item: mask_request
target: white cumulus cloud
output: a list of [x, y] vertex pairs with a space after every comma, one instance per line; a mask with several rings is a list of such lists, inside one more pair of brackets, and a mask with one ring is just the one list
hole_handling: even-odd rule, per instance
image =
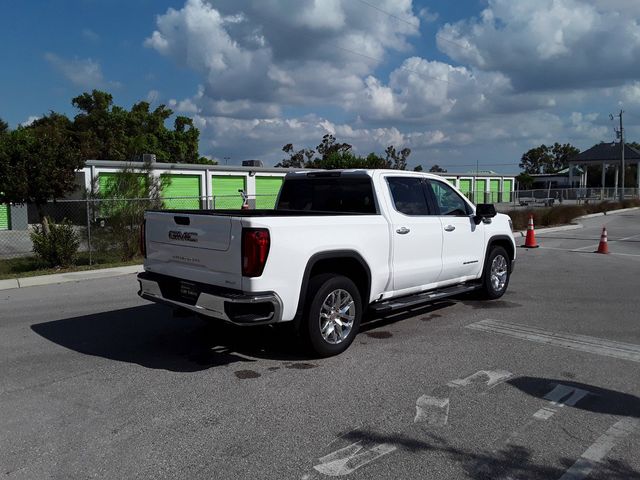
[[640, 39], [638, 19], [639, 9], [635, 8], [636, 16], [625, 15], [610, 4], [585, 0], [538, 0], [532, 1], [490, 0], [480, 17], [444, 25], [437, 36], [439, 48], [454, 60], [485, 71], [498, 71], [509, 77], [517, 90], [537, 90], [614, 85], [623, 80], [636, 79], [640, 74]]
[[65, 59], [53, 53], [47, 52], [44, 56], [45, 60], [75, 86], [89, 89], [94, 88], [118, 87], [120, 83], [105, 80], [100, 64], [90, 58], [86, 59]]

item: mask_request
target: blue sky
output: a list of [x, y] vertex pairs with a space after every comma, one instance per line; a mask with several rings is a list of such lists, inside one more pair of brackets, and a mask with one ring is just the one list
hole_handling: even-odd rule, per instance
[[167, 104], [177, 112], [193, 117], [201, 130], [201, 153], [216, 158], [231, 157], [231, 164], [249, 158], [260, 158], [270, 165], [282, 158], [281, 147], [288, 142], [299, 148], [316, 146], [325, 132], [353, 145], [357, 153], [382, 152], [388, 144], [411, 147], [410, 165], [422, 164], [426, 168], [437, 163], [452, 172], [465, 172], [475, 167], [515, 174], [521, 153], [542, 143], [569, 142], [583, 149], [615, 137], [609, 115], [624, 107], [627, 139], [640, 139], [640, 45], [639, 32], [640, 3], [621, 0], [286, 0], [128, 0], [71, 0], [58, 2], [42, 1], [5, 2], [0, 9], [0, 38], [4, 73], [0, 77], [0, 116], [14, 127], [52, 110], [74, 115], [70, 98], [96, 87], [113, 93], [116, 103], [128, 107], [140, 100]]

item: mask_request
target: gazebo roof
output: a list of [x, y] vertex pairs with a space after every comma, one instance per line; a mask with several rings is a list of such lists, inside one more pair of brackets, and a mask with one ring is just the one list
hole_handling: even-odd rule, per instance
[[[621, 149], [619, 143], [605, 143], [603, 142], [589, 149], [584, 151], [570, 159], [569, 163], [577, 164], [594, 163], [621, 163]], [[625, 155], [625, 161], [640, 161], [640, 152], [627, 144], [625, 144], [624, 157]]]

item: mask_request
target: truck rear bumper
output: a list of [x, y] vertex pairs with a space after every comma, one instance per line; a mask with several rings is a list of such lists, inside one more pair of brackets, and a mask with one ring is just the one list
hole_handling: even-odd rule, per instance
[[201, 315], [226, 321], [239, 325], [254, 325], [276, 323], [282, 321], [282, 301], [275, 292], [252, 293], [244, 293], [240, 291], [216, 287], [149, 272], [143, 272], [137, 275], [140, 286], [138, 294], [144, 299], [190, 310]]

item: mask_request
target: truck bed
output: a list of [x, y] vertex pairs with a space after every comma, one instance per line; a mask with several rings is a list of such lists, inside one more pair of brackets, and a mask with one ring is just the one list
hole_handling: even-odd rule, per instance
[[234, 209], [218, 209], [196, 210], [176, 209], [166, 210], [148, 210], [149, 212], [164, 213], [179, 215], [207, 215], [237, 217], [296, 217], [323, 216], [376, 215], [373, 213], [346, 212], [325, 211], [297, 210], [289, 210], [281, 209], [277, 210], [271, 209], [252, 209], [248, 210]]

